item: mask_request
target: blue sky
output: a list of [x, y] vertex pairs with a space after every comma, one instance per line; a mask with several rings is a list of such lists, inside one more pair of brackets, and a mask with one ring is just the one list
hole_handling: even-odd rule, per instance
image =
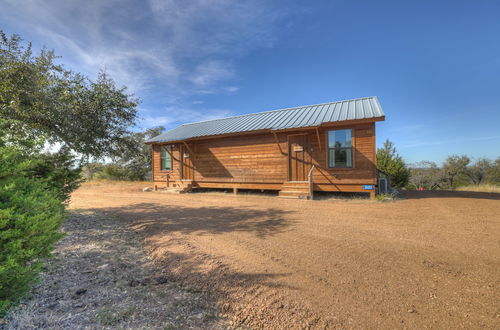
[[496, 158], [500, 153], [500, 1], [290, 1], [168, 0], [132, 1], [0, 0], [0, 28], [9, 33], [16, 33], [33, 42], [35, 47], [45, 46], [55, 50], [67, 67], [94, 77], [103, 68], [120, 84], [125, 85], [141, 99], [139, 128], [161, 125], [171, 128], [181, 123], [294, 106], [376, 95], [386, 113], [386, 121], [377, 125], [378, 146], [387, 138], [396, 143], [398, 150], [409, 163], [424, 160], [442, 161], [447, 155], [455, 153]]

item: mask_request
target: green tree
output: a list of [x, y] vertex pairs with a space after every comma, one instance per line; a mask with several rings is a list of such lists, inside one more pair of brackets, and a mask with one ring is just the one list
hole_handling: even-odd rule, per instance
[[444, 177], [450, 189], [454, 189], [462, 183], [468, 183], [463, 181], [467, 175], [467, 167], [470, 162], [470, 158], [464, 155], [452, 155], [448, 156], [442, 166], [443, 170]]
[[116, 164], [122, 166], [127, 170], [128, 174], [127, 176], [129, 180], [146, 180], [151, 173], [152, 163], [152, 153], [151, 146], [145, 143], [147, 140], [160, 134], [166, 129], [162, 126], [158, 126], [145, 131], [136, 133], [130, 136], [128, 146], [120, 156], [115, 158]]
[[99, 162], [89, 162], [83, 166], [82, 173], [87, 180], [91, 180], [94, 178], [116, 180], [139, 180], [143, 181], [149, 179], [151, 173], [152, 163], [152, 153], [151, 146], [144, 143], [149, 139], [160, 134], [164, 131], [164, 127], [160, 126], [132, 134], [126, 138], [127, 142], [120, 155], [112, 158], [113, 162], [110, 164], [103, 164]]
[[[34, 56], [30, 44], [23, 45], [20, 36], [8, 36], [0, 30], [0, 275], [0, 314], [24, 295], [37, 277], [44, 259], [49, 257], [54, 242], [62, 236], [58, 230], [66, 215], [65, 207], [71, 193], [80, 184], [80, 169], [75, 164], [75, 153], [88, 157], [101, 158], [106, 156], [113, 157], [130, 148], [130, 127], [134, 125], [137, 114], [136, 108], [138, 101], [127, 94], [125, 88], [117, 88], [114, 82], [104, 73], [100, 73], [95, 82], [78, 73], [72, 72], [55, 63], [56, 57], [52, 51], [42, 50]], [[60, 143], [61, 150], [54, 154], [42, 153], [45, 143]]]
[[407, 186], [409, 181], [410, 175], [410, 171], [402, 158], [397, 152], [393, 142], [386, 140], [384, 143], [383, 147], [377, 150], [377, 169], [388, 174], [391, 179], [392, 185], [397, 188], [402, 188]]
[[54, 243], [63, 235], [57, 230], [65, 217], [65, 207], [64, 202], [67, 195], [60, 187], [65, 185], [64, 175], [56, 172], [46, 176], [41, 175], [50, 162], [45, 159], [28, 156], [11, 147], [0, 147], [0, 292], [0, 316], [4, 313], [9, 307], [27, 293], [32, 282], [36, 280], [42, 265], [43, 259], [49, 257]]
[[487, 177], [488, 173], [492, 170], [493, 166], [493, 162], [489, 159], [485, 158], [478, 158], [474, 163], [470, 165], [466, 168], [466, 172], [472, 183], [478, 185], [484, 182]]
[[113, 81], [102, 71], [94, 82], [80, 74], [67, 70], [61, 65], [55, 63], [56, 56], [53, 51], [42, 49], [38, 55], [33, 54], [31, 44], [23, 45], [20, 37], [15, 35], [10, 37], [0, 30], [0, 116], [3, 120], [2, 126], [10, 131], [5, 140], [12, 142], [29, 141], [35, 136], [51, 143], [57, 142], [70, 149], [85, 156], [103, 157], [119, 154], [123, 148], [127, 148], [127, 138], [131, 133], [129, 129], [135, 122], [137, 114], [136, 107], [139, 102], [126, 92], [126, 88], [118, 88]]
[[500, 157], [499, 157], [493, 162], [492, 163], [492, 167], [488, 170], [486, 178], [486, 181], [489, 183], [496, 184], [500, 184]]

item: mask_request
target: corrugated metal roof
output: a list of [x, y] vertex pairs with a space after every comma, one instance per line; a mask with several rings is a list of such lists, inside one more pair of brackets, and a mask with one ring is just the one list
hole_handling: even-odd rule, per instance
[[163, 133], [147, 141], [148, 142], [168, 142], [186, 140], [191, 138], [261, 130], [267, 129], [272, 130], [318, 126], [324, 123], [351, 120], [383, 117], [384, 113], [376, 97], [367, 97], [356, 99], [348, 100], [305, 106], [275, 110], [206, 121], [185, 124]]

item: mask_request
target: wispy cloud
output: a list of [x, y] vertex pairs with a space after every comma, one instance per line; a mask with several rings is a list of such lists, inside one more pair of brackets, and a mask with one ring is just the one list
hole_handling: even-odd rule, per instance
[[[130, 90], [144, 99], [143, 95], [162, 99], [164, 104], [177, 104], [176, 108], [169, 111], [186, 111], [194, 96], [218, 93], [233, 93], [240, 88], [234, 84], [239, 76], [234, 64], [240, 57], [258, 48], [272, 47], [276, 39], [276, 27], [287, 14], [285, 9], [275, 10], [273, 1], [256, 0], [250, 1], [214, 0], [150, 0], [146, 2], [127, 0], [89, 0], [82, 2], [59, 0], [48, 1], [36, 0], [0, 0], [0, 18], [11, 26], [19, 26], [21, 34], [28, 34], [27, 38], [34, 38], [39, 42], [55, 49], [57, 54], [63, 55], [63, 62], [75, 69], [91, 76], [103, 69], [120, 84], [128, 86]], [[204, 113], [218, 113], [218, 109], [199, 109]], [[162, 114], [155, 114], [160, 119]]]
[[[164, 108], [161, 115], [148, 114], [141, 118], [139, 125], [142, 127], [165, 126], [169, 126], [181, 124], [187, 122], [195, 122], [216, 119], [230, 116], [235, 114], [231, 110], [217, 109], [204, 109], [204, 110], [188, 108], [180, 108], [176, 106]], [[182, 117], [179, 117], [178, 112], [182, 112]]]

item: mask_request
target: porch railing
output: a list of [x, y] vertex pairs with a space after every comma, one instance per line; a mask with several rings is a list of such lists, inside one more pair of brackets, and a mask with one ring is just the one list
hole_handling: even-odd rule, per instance
[[313, 192], [314, 194], [313, 185], [313, 172], [315, 168], [315, 164], [314, 166], [313, 164], [308, 174], [308, 178], [309, 194], [311, 201], [313, 198]]

